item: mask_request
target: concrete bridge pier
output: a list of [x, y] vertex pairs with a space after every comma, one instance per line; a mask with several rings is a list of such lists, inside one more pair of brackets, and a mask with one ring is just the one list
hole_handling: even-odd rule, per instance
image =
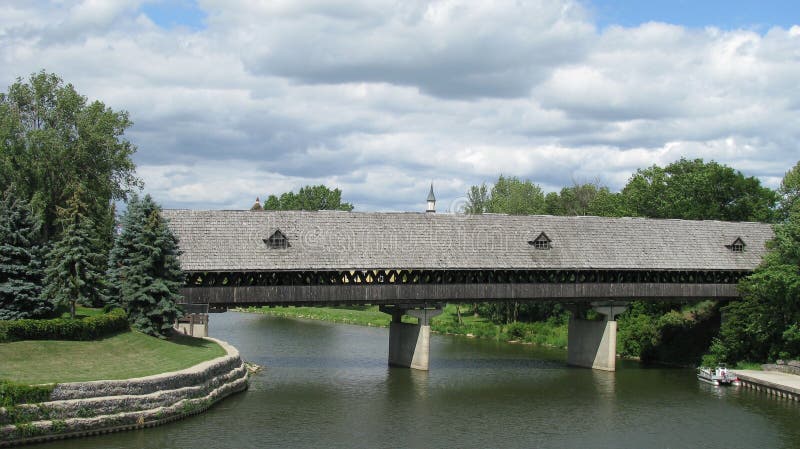
[[616, 316], [627, 310], [627, 302], [611, 301], [607, 302], [591, 302], [591, 309], [605, 317], [600, 321], [591, 321], [585, 319], [586, 306], [574, 305], [570, 308], [571, 314], [568, 329], [568, 347], [567, 364], [575, 366], [615, 372], [616, 366], [616, 341], [617, 327]]
[[[381, 311], [392, 315], [392, 321], [390, 325], [388, 363], [392, 366], [405, 367], [427, 371], [429, 367], [430, 320], [442, 313], [442, 305], [430, 306], [417, 306], [404, 305], [400, 306], [380, 306]], [[400, 320], [403, 315], [407, 315], [418, 318], [418, 324], [404, 323]]]

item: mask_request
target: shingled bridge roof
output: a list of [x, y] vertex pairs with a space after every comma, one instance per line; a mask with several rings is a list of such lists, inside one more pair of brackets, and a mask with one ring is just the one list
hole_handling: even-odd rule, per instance
[[[748, 222], [693, 221], [669, 219], [609, 218], [586, 216], [522, 216], [491, 214], [477, 215], [320, 211], [299, 211], [163, 210], [170, 227], [179, 239], [182, 269], [186, 271], [245, 271], [399, 269], [532, 269], [685, 270], [752, 270], [759, 264], [765, 251], [765, 242], [773, 237], [771, 225]], [[285, 237], [288, 247], [267, 244], [277, 230]], [[745, 243], [741, 252], [729, 248], [738, 237]], [[532, 244], [543, 233], [550, 242], [546, 245]]]

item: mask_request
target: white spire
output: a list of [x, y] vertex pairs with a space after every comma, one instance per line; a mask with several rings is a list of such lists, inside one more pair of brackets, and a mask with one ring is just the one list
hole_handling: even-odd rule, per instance
[[427, 199], [427, 208], [426, 212], [429, 213], [435, 213], [435, 204], [436, 200], [433, 189], [433, 183], [431, 183], [431, 185], [429, 193]]

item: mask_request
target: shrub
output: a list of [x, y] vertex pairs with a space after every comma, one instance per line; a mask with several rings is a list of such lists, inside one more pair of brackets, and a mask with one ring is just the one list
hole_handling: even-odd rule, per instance
[[48, 320], [35, 320], [29, 319], [10, 321], [0, 321], [0, 342], [6, 342], [22, 340], [94, 340], [121, 331], [128, 330], [129, 326], [125, 312], [121, 309], [115, 309], [106, 314], [80, 319], [59, 318]]
[[527, 329], [524, 323], [519, 322], [515, 322], [510, 324], [505, 327], [505, 331], [509, 339], [516, 340], [524, 340], [527, 334]]
[[25, 385], [3, 380], [0, 380], [0, 406], [6, 407], [10, 407], [16, 404], [23, 403], [36, 403], [48, 401], [52, 392], [56, 384], [46, 385], [37, 385], [33, 386]]

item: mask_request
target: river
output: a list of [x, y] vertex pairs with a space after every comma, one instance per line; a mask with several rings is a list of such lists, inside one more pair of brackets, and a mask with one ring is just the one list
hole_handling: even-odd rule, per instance
[[534, 448], [800, 448], [800, 403], [776, 399], [748, 389], [721, 388], [699, 383], [690, 369], [646, 368], [634, 362], [620, 362], [615, 374], [565, 366], [566, 351], [439, 335], [431, 337], [430, 372], [387, 367], [388, 330], [230, 312], [211, 316], [211, 335], [236, 345], [244, 359], [267, 367], [252, 378], [250, 390], [226, 399], [203, 414], [160, 427], [31, 446], [45, 448], [247, 448], [270, 447], [379, 448], [383, 447]]

